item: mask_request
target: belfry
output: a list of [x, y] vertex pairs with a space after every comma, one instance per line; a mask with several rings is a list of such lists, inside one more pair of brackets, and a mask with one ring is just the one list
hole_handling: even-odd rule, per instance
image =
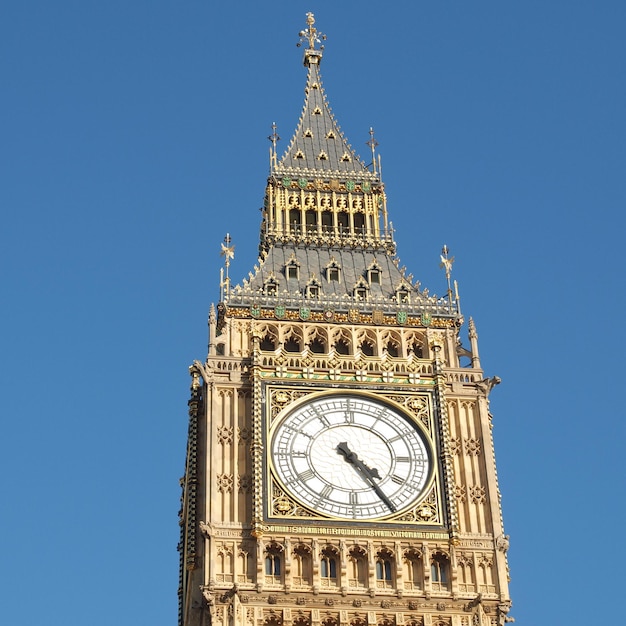
[[492, 436], [488, 396], [498, 377], [486, 378], [479, 359], [477, 330], [471, 318], [467, 325], [467, 348], [461, 338], [465, 327], [448, 249], [444, 246], [440, 260], [448, 283], [444, 297], [430, 295], [399, 262], [373, 132], [370, 136], [371, 163], [366, 165], [347, 142], [329, 107], [320, 76], [323, 37], [309, 12], [306, 27], [300, 34], [307, 76], [304, 107], [294, 134], [284, 154], [278, 157], [276, 126], [271, 134], [270, 171], [265, 192], [258, 261], [246, 279], [232, 285], [228, 270], [235, 251], [228, 235], [221, 247], [225, 263], [220, 283], [220, 302], [210, 310], [208, 357], [191, 365], [191, 391], [185, 473], [182, 482], [179, 609], [179, 626], [500, 626], [511, 620], [507, 562], [508, 536], [504, 534]]

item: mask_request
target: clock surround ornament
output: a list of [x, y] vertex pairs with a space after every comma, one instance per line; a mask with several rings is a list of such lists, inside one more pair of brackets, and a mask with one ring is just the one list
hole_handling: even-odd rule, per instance
[[274, 419], [268, 436], [269, 462], [272, 474], [283, 492], [300, 504], [323, 518], [351, 521], [368, 521], [392, 519], [418, 504], [427, 494], [434, 475], [433, 446], [429, 436], [421, 424], [402, 408], [373, 394], [354, 391], [335, 391], [310, 395], [284, 408]]

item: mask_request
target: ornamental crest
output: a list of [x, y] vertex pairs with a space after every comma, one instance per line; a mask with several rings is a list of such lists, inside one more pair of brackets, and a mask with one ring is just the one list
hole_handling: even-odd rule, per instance
[[250, 315], [255, 318], [256, 318], [260, 317], [261, 313], [261, 308], [259, 304], [252, 304], [250, 307]]
[[398, 311], [396, 315], [396, 319], [398, 324], [404, 324], [407, 322], [408, 316], [407, 312], [405, 311]]
[[285, 306], [283, 305], [277, 305], [274, 310], [275, 317], [278, 319], [283, 319], [285, 315], [286, 311]]
[[292, 185], [291, 184], [292, 181], [290, 177], [284, 177], [282, 180], [282, 184], [284, 187], [288, 188]]
[[335, 179], [333, 179], [330, 181], [330, 185], [329, 185], [331, 190], [336, 191], [340, 190], [340, 184], [339, 180]]
[[364, 181], [361, 186], [363, 192], [369, 192], [371, 189], [371, 185], [369, 181]]
[[354, 323], [358, 322], [360, 318], [358, 309], [349, 309], [347, 314], [348, 320], [349, 322]]
[[430, 326], [432, 322], [432, 317], [430, 313], [426, 312], [423, 312], [421, 316], [421, 321], [424, 326]]
[[329, 308], [328, 308], [324, 310], [323, 315], [323, 316], [326, 321], [330, 321], [334, 319], [335, 314], [333, 309]]
[[309, 319], [311, 315], [311, 310], [309, 307], [303, 306], [299, 308], [299, 315], [300, 319], [304, 321]]
[[304, 178], [299, 178], [298, 181], [298, 185], [301, 189], [305, 189], [306, 188], [308, 184], [308, 180]]
[[354, 191], [355, 187], [355, 182], [350, 180], [346, 182], [346, 189], [349, 191]]
[[384, 320], [383, 313], [383, 311], [379, 309], [375, 309], [372, 313], [372, 320], [374, 324], [383, 324]]

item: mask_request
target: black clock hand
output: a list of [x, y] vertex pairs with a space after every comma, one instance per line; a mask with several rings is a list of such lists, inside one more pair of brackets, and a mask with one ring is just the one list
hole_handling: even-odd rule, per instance
[[358, 458], [356, 454], [350, 450], [346, 442], [342, 442], [337, 445], [336, 451], [343, 456], [347, 462], [354, 466], [358, 473], [360, 473], [372, 487], [376, 493], [392, 512], [396, 511], [395, 507], [380, 488], [374, 478], [381, 479], [380, 474], [376, 468], [370, 468]]
[[350, 463], [367, 475], [380, 479], [381, 478], [377, 469], [375, 468], [369, 468], [365, 463], [361, 461], [355, 453], [350, 450], [346, 442], [343, 442], [337, 445], [337, 451], [345, 457], [346, 461]]

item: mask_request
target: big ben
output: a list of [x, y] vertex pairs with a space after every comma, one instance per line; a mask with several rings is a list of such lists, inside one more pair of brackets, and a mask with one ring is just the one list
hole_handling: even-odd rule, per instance
[[276, 127], [271, 134], [270, 169], [263, 205], [258, 262], [243, 281], [232, 285], [228, 267], [235, 250], [228, 236], [221, 247], [225, 265], [220, 282], [220, 302], [210, 310], [208, 357], [191, 365], [188, 440], [180, 519], [181, 531], [180, 626], [500, 626], [511, 620], [507, 560], [508, 538], [503, 529], [488, 396], [500, 379], [486, 376], [480, 364], [477, 330], [472, 319], [465, 323], [452, 273], [453, 259], [444, 245], [440, 260], [448, 285], [444, 297], [431, 296], [399, 263], [373, 133], [370, 137], [371, 162], [366, 165], [348, 143], [329, 107], [320, 76], [324, 38], [311, 13], [300, 36], [307, 74], [303, 109], [296, 129], [283, 155], [278, 155]]

